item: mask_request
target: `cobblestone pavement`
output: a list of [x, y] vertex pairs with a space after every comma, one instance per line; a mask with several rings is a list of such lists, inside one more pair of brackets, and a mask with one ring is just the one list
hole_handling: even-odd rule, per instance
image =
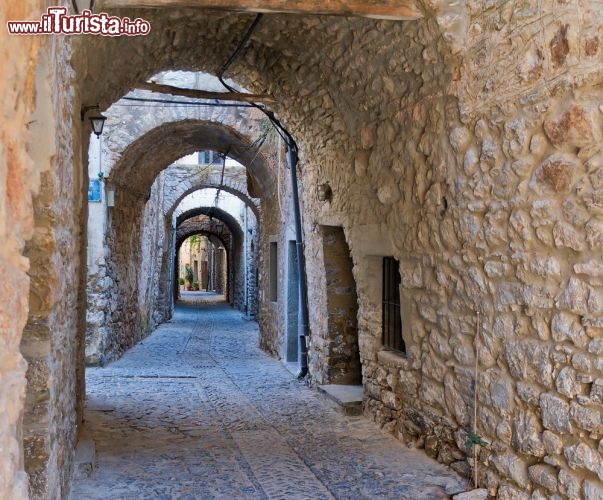
[[362, 416], [345, 416], [336, 411], [325, 398], [296, 380], [279, 362], [259, 351], [257, 323], [243, 320], [241, 314], [221, 303], [189, 304], [178, 306], [173, 320], [165, 324], [115, 362], [104, 368], [87, 369], [86, 433], [96, 444], [96, 469], [92, 478], [75, 480], [71, 499], [300, 499], [443, 499], [463, 489], [464, 483], [454, 472], [430, 459], [420, 451], [410, 450]]

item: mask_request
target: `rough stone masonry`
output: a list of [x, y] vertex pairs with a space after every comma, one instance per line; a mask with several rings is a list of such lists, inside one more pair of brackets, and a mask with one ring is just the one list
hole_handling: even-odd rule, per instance
[[[601, 2], [548, 0], [540, 3], [495, 1], [458, 3], [418, 0], [421, 17], [408, 22], [348, 17], [276, 14], [266, 15], [228, 75], [249, 91], [275, 96], [274, 111], [295, 137], [301, 152], [300, 175], [310, 316], [310, 371], [314, 379], [328, 384], [331, 365], [340, 347], [331, 336], [321, 226], [342, 226], [351, 255], [358, 302], [358, 340], [366, 413], [397, 436], [466, 474], [474, 466], [465, 440], [475, 421], [476, 433], [491, 444], [479, 448], [479, 482], [498, 498], [600, 498], [603, 494], [602, 436], [603, 384], [603, 207]], [[153, 29], [146, 37], [2, 37], [4, 116], [0, 198], [1, 333], [0, 396], [7, 417], [0, 420], [1, 469], [0, 497], [23, 498], [27, 471], [32, 498], [60, 498], [68, 492], [76, 429], [84, 394], [82, 371], [85, 322], [86, 176], [88, 133], [79, 116], [81, 105], [99, 104], [105, 110], [139, 82], [169, 68], [217, 73], [234, 49], [254, 15], [199, 8], [143, 9], [133, 0], [113, 14], [148, 19]], [[221, 135], [215, 146], [245, 146], [256, 137], [216, 123], [181, 123], [157, 128], [134, 146], [150, 177], [125, 175], [134, 191], [144, 192], [173, 156], [211, 145], [199, 138], [206, 132]], [[266, 258], [271, 235], [284, 240], [289, 218], [279, 214], [274, 179], [287, 178], [282, 163], [268, 161], [260, 193], [273, 202], [272, 223], [261, 220], [260, 265], [260, 303], [261, 345], [273, 355], [284, 356], [283, 300], [267, 301]], [[394, 256], [400, 263], [402, 324], [406, 353], [394, 353], [381, 348], [381, 258]], [[3, 19], [38, 18], [44, 6], [29, 0], [3, 10]], [[139, 229], [143, 203], [135, 204], [131, 228], [122, 228], [124, 248]], [[330, 202], [319, 202], [315, 187], [327, 182], [333, 191]], [[160, 137], [170, 155], [143, 155]], [[122, 300], [134, 301], [125, 273]], [[126, 310], [116, 321], [137, 322]]]

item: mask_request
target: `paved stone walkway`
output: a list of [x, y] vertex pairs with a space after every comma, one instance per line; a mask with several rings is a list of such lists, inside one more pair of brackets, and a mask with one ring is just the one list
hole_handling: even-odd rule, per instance
[[71, 500], [106, 499], [332, 499], [443, 499], [463, 489], [464, 482], [452, 471], [425, 456], [422, 452], [408, 449], [362, 416], [345, 416], [336, 411], [325, 398], [296, 380], [282, 365], [259, 350], [257, 324], [242, 319], [241, 314], [221, 303], [189, 304], [178, 306], [174, 318], [109, 366], [87, 369], [86, 433], [96, 443], [96, 469], [92, 478], [74, 481]]

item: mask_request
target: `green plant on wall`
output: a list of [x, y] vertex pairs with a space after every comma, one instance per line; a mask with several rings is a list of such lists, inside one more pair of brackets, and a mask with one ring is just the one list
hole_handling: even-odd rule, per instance
[[187, 282], [189, 287], [192, 287], [195, 277], [192, 269], [190, 265], [193, 261], [193, 248], [196, 243], [197, 247], [197, 251], [199, 251], [201, 243], [201, 235], [195, 234], [187, 238], [188, 245], [189, 251], [189, 263], [185, 264], [185, 278]]
[[185, 280], [190, 284], [188, 285], [192, 285], [194, 277], [193, 275], [193, 271], [190, 265], [191, 264], [185, 264], [185, 270], [184, 275], [185, 273]]
[[467, 436], [465, 443], [467, 450], [471, 451], [475, 445], [483, 446], [487, 446], [489, 443], [480, 436], [474, 433], [473, 431], [469, 430]]

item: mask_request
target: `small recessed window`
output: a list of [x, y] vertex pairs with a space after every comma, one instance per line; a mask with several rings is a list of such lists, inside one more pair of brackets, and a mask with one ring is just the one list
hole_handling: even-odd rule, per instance
[[278, 265], [277, 242], [270, 242], [269, 253], [269, 267], [270, 271], [269, 276], [269, 293], [270, 301], [275, 302], [277, 301], [278, 285]]
[[399, 270], [399, 261], [392, 257], [383, 257], [383, 280], [382, 303], [382, 343], [385, 348], [401, 352], [406, 352], [405, 345], [402, 335], [402, 327], [400, 301], [400, 286], [401, 280]]

